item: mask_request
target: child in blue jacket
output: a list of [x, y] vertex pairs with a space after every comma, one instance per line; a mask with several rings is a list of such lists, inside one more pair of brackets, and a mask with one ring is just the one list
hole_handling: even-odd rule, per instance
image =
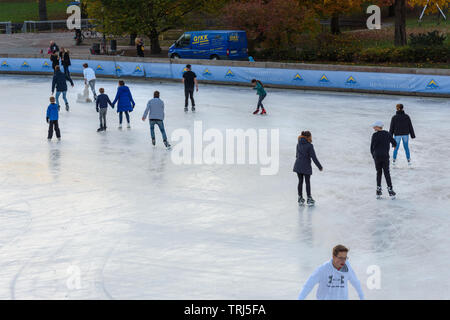
[[53, 136], [53, 129], [56, 133], [56, 135], [59, 141], [61, 138], [61, 136], [58, 122], [59, 116], [58, 106], [55, 102], [57, 101], [54, 97], [50, 97], [50, 104], [47, 109], [46, 118], [47, 123], [49, 123], [48, 138], [48, 140], [51, 140]]

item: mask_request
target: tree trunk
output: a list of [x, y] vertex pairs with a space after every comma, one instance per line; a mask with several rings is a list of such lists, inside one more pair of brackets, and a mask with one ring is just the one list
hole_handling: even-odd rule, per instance
[[130, 33], [130, 40], [129, 44], [130, 46], [134, 46], [135, 44], [135, 40], [137, 36], [137, 34], [136, 33], [132, 33], [131, 35]]
[[395, 6], [393, 3], [390, 7], [389, 5], [389, 10], [388, 17], [394, 17], [395, 15]]
[[46, 0], [39, 0], [39, 17], [40, 21], [46, 21], [48, 20], [47, 11]]
[[149, 37], [151, 44], [151, 54], [160, 54], [162, 50], [161, 49], [159, 39], [159, 33], [155, 30], [154, 30], [150, 33]]
[[339, 20], [339, 15], [336, 13], [335, 15], [334, 13], [331, 19], [331, 30], [332, 34], [336, 34], [336, 35], [341, 33], [340, 29]]
[[407, 45], [406, 24], [406, 0], [396, 0], [395, 5], [395, 46], [403, 46]]

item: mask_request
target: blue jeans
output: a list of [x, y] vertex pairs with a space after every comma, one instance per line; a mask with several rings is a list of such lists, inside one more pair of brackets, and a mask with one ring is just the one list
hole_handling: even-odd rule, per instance
[[166, 133], [165, 131], [164, 124], [162, 120], [156, 120], [150, 119], [150, 130], [152, 139], [155, 139], [155, 132], [154, 128], [157, 124], [159, 128], [163, 137], [163, 141], [166, 141], [167, 139]]
[[264, 109], [264, 107], [262, 103], [262, 102], [265, 98], [267, 94], [263, 94], [265, 95], [259, 96], [259, 97], [257, 105], [257, 109], [261, 108]]
[[400, 146], [400, 142], [403, 141], [403, 145], [405, 150], [406, 156], [406, 157], [409, 161], [410, 157], [410, 152], [408, 144], [409, 140], [409, 135], [402, 135], [400, 136], [395, 136], [394, 138], [397, 144], [393, 154], [394, 161], [397, 157], [398, 151]]
[[68, 103], [66, 96], [67, 92], [68, 91], [62, 91], [64, 92], [58, 91], [56, 93], [55, 99], [56, 98], [57, 105], [59, 106], [59, 98], [62, 92], [63, 98], [63, 99], [67, 105]]

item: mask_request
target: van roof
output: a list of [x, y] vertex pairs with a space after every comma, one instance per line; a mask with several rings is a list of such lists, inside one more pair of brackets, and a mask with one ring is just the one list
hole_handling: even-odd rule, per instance
[[187, 31], [184, 33], [227, 33], [242, 32], [246, 32], [242, 30], [202, 30], [200, 31]]

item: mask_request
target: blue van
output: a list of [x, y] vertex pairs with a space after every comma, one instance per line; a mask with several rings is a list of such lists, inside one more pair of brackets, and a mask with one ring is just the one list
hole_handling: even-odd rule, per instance
[[228, 31], [230, 30], [216, 31], [209, 30], [205, 31], [197, 31], [185, 32], [170, 48], [168, 54], [169, 58], [176, 59], [182, 58], [185, 59], [208, 59], [217, 60], [221, 59], [228, 60], [248, 60], [248, 55], [247, 36], [245, 31]]

